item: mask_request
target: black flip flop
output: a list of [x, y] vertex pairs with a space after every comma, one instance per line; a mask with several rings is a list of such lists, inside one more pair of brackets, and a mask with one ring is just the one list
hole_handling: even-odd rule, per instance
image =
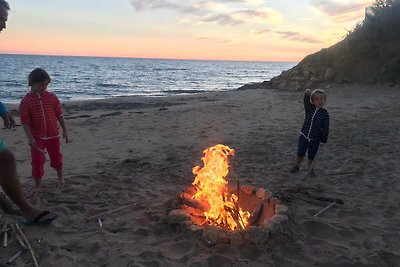
[[47, 210], [41, 213], [33, 220], [24, 219], [22, 220], [22, 224], [27, 225], [48, 225], [52, 223], [52, 222], [58, 218], [58, 216], [54, 214], [55, 215], [53, 215], [47, 219], [43, 221], [40, 220], [47, 215], [51, 214], [51, 212]]

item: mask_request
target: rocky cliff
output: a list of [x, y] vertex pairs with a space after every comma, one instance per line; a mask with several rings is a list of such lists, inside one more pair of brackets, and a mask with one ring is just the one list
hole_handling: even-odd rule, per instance
[[262, 84], [265, 86], [279, 88], [298, 89], [313, 88], [325, 83], [344, 83], [400, 85], [400, 0], [379, 0], [372, 6], [370, 15], [341, 41], [333, 46], [306, 57], [297, 66]]

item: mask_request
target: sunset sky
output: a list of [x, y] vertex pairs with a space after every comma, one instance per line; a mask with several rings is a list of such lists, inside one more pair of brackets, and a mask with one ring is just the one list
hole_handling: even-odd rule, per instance
[[363, 19], [365, 6], [372, 4], [372, 0], [209, 0], [187, 0], [183, 1], [167, 0], [10, 0], [11, 9], [7, 29], [0, 34], [0, 53], [71, 55], [162, 58], [191, 59], [286, 61], [298, 61], [308, 54], [329, 46], [340, 40], [355, 24]]

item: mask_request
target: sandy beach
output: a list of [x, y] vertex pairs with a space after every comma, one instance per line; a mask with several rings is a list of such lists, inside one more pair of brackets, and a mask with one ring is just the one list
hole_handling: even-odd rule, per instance
[[[25, 227], [24, 230], [31, 242], [41, 266], [366, 266], [400, 266], [400, 163], [397, 156], [400, 150], [399, 88], [342, 85], [325, 88], [328, 96], [327, 108], [331, 117], [331, 129], [328, 143], [319, 154], [316, 167], [317, 177], [301, 180], [305, 172], [305, 165], [299, 175], [287, 173], [295, 157], [298, 134], [304, 119], [302, 92], [278, 90], [249, 90], [158, 98], [154, 97], [130, 97], [64, 104], [64, 113], [73, 143], [63, 146], [66, 187], [60, 191], [56, 186], [56, 173], [47, 165], [40, 198], [29, 197], [33, 203], [43, 208], [49, 208], [60, 216], [50, 227]], [[193, 181], [192, 167], [200, 164], [203, 149], [219, 143], [228, 145], [236, 150], [229, 177], [239, 179], [242, 183], [266, 188], [279, 196], [287, 196], [289, 188], [297, 187], [312, 194], [342, 200], [345, 204], [336, 206], [317, 218], [311, 218], [321, 207], [295, 198], [283, 197], [283, 203], [289, 207], [289, 217], [293, 227], [290, 234], [279, 240], [272, 240], [265, 246], [248, 245], [242, 246], [218, 245], [210, 248], [189, 231], [171, 226], [166, 223], [169, 202]], [[21, 182], [28, 196], [32, 195], [33, 182], [30, 176], [30, 153], [22, 127], [9, 131], [2, 130], [1, 135], [16, 155]], [[0, 263], [4, 263], [20, 249], [15, 241], [0, 251]], [[129, 204], [135, 205], [102, 218], [103, 228], [99, 228], [98, 221], [86, 218]], [[28, 252], [16, 260], [18, 266], [33, 266]]]

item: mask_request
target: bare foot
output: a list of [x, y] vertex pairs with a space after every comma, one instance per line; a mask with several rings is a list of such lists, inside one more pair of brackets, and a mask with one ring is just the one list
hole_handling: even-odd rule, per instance
[[58, 179], [58, 184], [59, 188], [63, 188], [65, 185], [65, 181], [63, 177], [62, 177]]
[[35, 197], [39, 196], [40, 192], [40, 187], [38, 188], [39, 187], [34, 187], [33, 192], [33, 197]]

